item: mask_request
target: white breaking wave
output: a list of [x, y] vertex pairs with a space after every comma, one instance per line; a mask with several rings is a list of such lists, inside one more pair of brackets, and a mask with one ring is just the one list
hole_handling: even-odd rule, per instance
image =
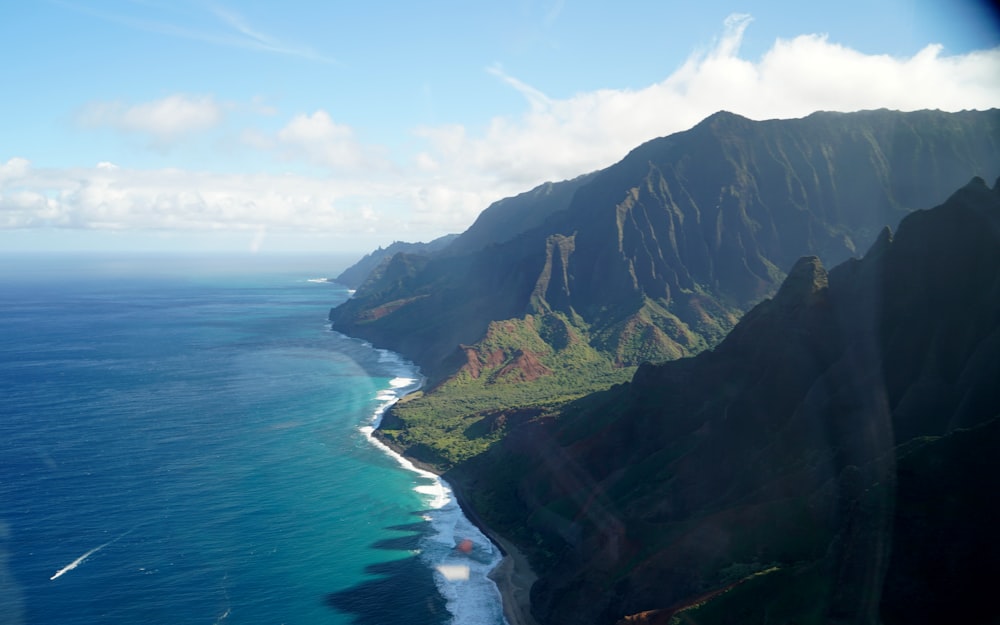
[[440, 509], [447, 505], [452, 499], [451, 492], [444, 481], [435, 476], [433, 484], [429, 485], [416, 486], [413, 490], [427, 497], [429, 507], [436, 509]]
[[498, 548], [465, 517], [457, 503], [452, 499], [446, 506], [430, 512], [431, 523], [436, 532], [424, 541], [421, 557], [435, 568], [435, 584], [445, 599], [454, 624], [469, 625], [493, 625], [506, 622], [502, 612], [502, 605], [497, 585], [487, 576], [502, 558]]
[[373, 415], [371, 424], [360, 428], [370, 442], [393, 458], [404, 468], [417, 474], [431, 483], [416, 485], [413, 490], [423, 496], [429, 509], [423, 517], [430, 522], [433, 531], [421, 540], [419, 556], [434, 572], [435, 584], [446, 601], [448, 611], [452, 614], [452, 623], [458, 625], [494, 625], [507, 622], [503, 615], [499, 589], [487, 574], [500, 563], [502, 556], [498, 548], [473, 524], [465, 517], [448, 483], [435, 474], [417, 467], [411, 462], [372, 436], [386, 411], [403, 396], [420, 388], [424, 380], [412, 377], [412, 367], [398, 355], [387, 350], [378, 350], [380, 363], [395, 365], [397, 376], [390, 381], [390, 388], [378, 392], [376, 399], [380, 402]]

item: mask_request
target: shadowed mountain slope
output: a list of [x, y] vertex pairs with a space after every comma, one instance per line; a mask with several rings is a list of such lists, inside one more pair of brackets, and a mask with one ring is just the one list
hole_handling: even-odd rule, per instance
[[[690, 130], [646, 143], [612, 167], [574, 180], [542, 187], [498, 203], [444, 252], [429, 256], [397, 255], [349, 301], [330, 312], [334, 328], [402, 353], [419, 364], [434, 383], [463, 371], [482, 370], [484, 383], [520, 357], [513, 337], [499, 352], [484, 350], [482, 341], [503, 342], [498, 322], [509, 320], [554, 328], [557, 336], [574, 336], [591, 350], [584, 360], [620, 368], [695, 354], [717, 343], [747, 308], [774, 291], [796, 258], [808, 253], [835, 264], [871, 244], [884, 224], [893, 225], [914, 208], [942, 201], [970, 177], [1000, 169], [1000, 111], [948, 113], [933, 111], [902, 113], [882, 110], [856, 113], [818, 113], [802, 119], [757, 122], [725, 112], [714, 115]], [[553, 374], [569, 366], [559, 350], [540, 329], [536, 334], [548, 347], [533, 356]]]
[[556, 183], [547, 182], [527, 192], [495, 202], [485, 209], [471, 226], [456, 239], [447, 249], [447, 255], [455, 255], [478, 251], [489, 246], [506, 242], [525, 232], [541, 225], [550, 216], [568, 208], [577, 190], [593, 178], [594, 174], [586, 174], [573, 179]]
[[691, 358], [640, 367], [631, 382], [581, 399], [556, 412], [509, 411], [507, 436], [487, 451], [455, 467], [447, 474], [481, 518], [527, 550], [541, 578], [532, 591], [534, 616], [544, 624], [633, 623], [996, 623], [999, 611], [991, 590], [999, 554], [1000, 505], [994, 493], [1000, 485], [1000, 206], [1000, 180], [992, 190], [978, 177], [938, 207], [908, 215], [893, 236], [885, 228], [862, 260], [850, 259], [827, 273], [817, 256], [799, 258], [775, 295], [752, 308], [716, 348]]
[[377, 280], [381, 273], [381, 268], [394, 256], [399, 253], [426, 255], [439, 251], [453, 242], [459, 236], [455, 234], [449, 234], [426, 243], [412, 243], [397, 241], [384, 248], [380, 248], [366, 255], [357, 262], [340, 273], [334, 280], [339, 283], [356, 290], [368, 279]]
[[478, 251], [490, 245], [505, 242], [526, 231], [538, 226], [553, 213], [566, 209], [576, 190], [593, 175], [585, 175], [574, 179], [557, 183], [547, 182], [527, 192], [495, 202], [485, 209], [471, 226], [464, 233], [445, 235], [427, 243], [396, 242], [385, 248], [380, 248], [368, 254], [337, 276], [336, 281], [350, 288], [358, 289], [367, 279], [377, 283], [388, 261], [397, 254], [428, 256], [438, 254], [453, 256]]

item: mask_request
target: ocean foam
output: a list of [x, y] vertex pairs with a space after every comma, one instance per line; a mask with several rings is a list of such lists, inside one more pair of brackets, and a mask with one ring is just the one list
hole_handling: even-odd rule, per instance
[[402, 374], [411, 373], [412, 371], [412, 365], [410, 365], [398, 354], [389, 350], [383, 349], [376, 349], [378, 356], [378, 362], [381, 364], [392, 364], [396, 366], [394, 371]]
[[358, 428], [370, 442], [393, 458], [405, 469], [415, 473], [431, 483], [414, 486], [414, 491], [424, 497], [428, 510], [421, 516], [431, 524], [432, 531], [420, 541], [419, 556], [434, 573], [435, 583], [453, 617], [451, 623], [466, 625], [496, 625], [505, 622], [499, 590], [488, 575], [499, 563], [502, 557], [498, 548], [473, 524], [465, 517], [448, 483], [435, 474], [420, 468], [372, 436], [386, 411], [403, 396], [420, 388], [424, 384], [421, 376], [414, 377], [414, 368], [397, 354], [384, 350], [378, 350], [380, 364], [390, 365], [395, 376], [389, 383], [391, 388], [379, 391], [375, 398], [379, 403], [369, 424]]
[[413, 490], [428, 498], [428, 506], [434, 509], [441, 509], [451, 502], [452, 498], [451, 492], [439, 477], [430, 485], [416, 486]]
[[[449, 611], [453, 616], [453, 623], [480, 625], [505, 623], [498, 587], [487, 575], [501, 560], [499, 549], [466, 518], [454, 498], [444, 507], [429, 511], [432, 527], [436, 530], [422, 541], [421, 558], [435, 569], [435, 584], [445, 600]], [[442, 481], [450, 496], [451, 491], [446, 482]]]

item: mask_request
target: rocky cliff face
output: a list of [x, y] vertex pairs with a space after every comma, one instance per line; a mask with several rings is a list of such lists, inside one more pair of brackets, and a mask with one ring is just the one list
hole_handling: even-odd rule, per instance
[[542, 225], [549, 217], [568, 208], [577, 190], [593, 178], [593, 174], [586, 174], [573, 179], [556, 183], [547, 182], [531, 190], [513, 197], [503, 199], [490, 205], [479, 216], [476, 221], [449, 246], [447, 254], [451, 256], [480, 251], [488, 246], [504, 243], [527, 231]]
[[358, 289], [367, 279], [378, 280], [384, 267], [392, 257], [398, 254], [430, 255], [444, 249], [459, 237], [455, 234], [447, 235], [426, 243], [411, 243], [397, 241], [385, 248], [380, 248], [366, 255], [356, 263], [339, 274], [334, 281], [353, 289]]
[[404, 277], [397, 274], [375, 279], [330, 315], [335, 328], [402, 353], [419, 363], [433, 380], [444, 380], [462, 366], [461, 346], [477, 345], [493, 321], [556, 314], [570, 323], [589, 345], [621, 368], [695, 354], [718, 342], [751, 305], [773, 292], [797, 257], [810, 254], [828, 264], [839, 262], [872, 244], [882, 226], [896, 224], [908, 211], [942, 201], [973, 174], [1000, 169], [1000, 111], [962, 113], [873, 111], [847, 114], [818, 113], [802, 119], [756, 122], [728, 113], [715, 114], [691, 130], [648, 142], [611, 168], [571, 181], [542, 187], [493, 207], [472, 230]]
[[894, 236], [884, 229], [862, 260], [850, 260], [827, 272], [816, 255], [797, 260], [775, 296], [752, 308], [718, 347], [692, 358], [639, 368], [632, 382], [580, 400], [556, 413], [530, 415], [491, 450], [454, 468], [450, 475], [486, 522], [504, 531], [528, 551], [541, 576], [533, 591], [533, 610], [540, 623], [663, 623], [679, 613], [696, 623], [993, 623], [997, 613], [990, 586], [1000, 549], [993, 533], [1000, 524], [998, 448], [1000, 444], [1000, 238], [1000, 180], [992, 190], [978, 177], [936, 209], [915, 212], [903, 220]]

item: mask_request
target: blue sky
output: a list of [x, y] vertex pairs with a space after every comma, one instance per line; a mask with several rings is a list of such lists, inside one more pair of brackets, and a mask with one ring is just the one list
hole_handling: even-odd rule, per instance
[[548, 180], [564, 179], [609, 165], [645, 140], [687, 128], [721, 108], [756, 119], [803, 116], [815, 110], [990, 108], [1000, 106], [1000, 29], [988, 3], [975, 0], [873, 0], [832, 3], [627, 1], [399, 2], [132, 0], [40, 0], [5, 4], [0, 16], [0, 214], [0, 250], [122, 249], [126, 250], [363, 251], [398, 240], [424, 240], [465, 229], [488, 203]]

